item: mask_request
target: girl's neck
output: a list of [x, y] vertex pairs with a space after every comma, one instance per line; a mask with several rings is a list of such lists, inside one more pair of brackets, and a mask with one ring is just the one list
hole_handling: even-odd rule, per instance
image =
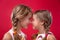
[[[21, 30], [20, 26], [19, 29], [18, 27], [16, 31], [19, 33]], [[11, 28], [13, 29], [14, 32], [14, 28], [16, 27]]]
[[39, 34], [46, 34], [46, 31], [42, 25], [41, 28], [39, 28], [38, 32], [39, 30]]

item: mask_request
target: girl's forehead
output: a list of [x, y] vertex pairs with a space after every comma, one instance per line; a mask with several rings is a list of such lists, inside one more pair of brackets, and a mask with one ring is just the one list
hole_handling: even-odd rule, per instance
[[24, 17], [25, 19], [33, 17], [30, 15], [28, 15]]
[[34, 13], [33, 18], [37, 18], [37, 15], [35, 14]]
[[28, 18], [29, 16], [29, 18], [33, 16], [32, 12], [31, 14], [30, 12], [27, 16]]
[[34, 21], [35, 20], [39, 20], [39, 19], [35, 13], [33, 16]]

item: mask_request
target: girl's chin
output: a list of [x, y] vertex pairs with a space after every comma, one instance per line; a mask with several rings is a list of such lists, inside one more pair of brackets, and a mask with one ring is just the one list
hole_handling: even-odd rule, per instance
[[26, 27], [28, 26], [24, 27], [26, 29], [29, 27]]
[[37, 29], [34, 25], [33, 29]]
[[21, 28], [23, 28], [27, 29], [28, 27], [29, 26], [25, 25]]

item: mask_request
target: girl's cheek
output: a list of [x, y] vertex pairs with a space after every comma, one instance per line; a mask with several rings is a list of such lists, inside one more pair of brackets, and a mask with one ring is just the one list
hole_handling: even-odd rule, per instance
[[35, 20], [33, 23], [36, 27], [37, 24]]
[[24, 21], [28, 24], [31, 22], [29, 21], [31, 20], [27, 19]]

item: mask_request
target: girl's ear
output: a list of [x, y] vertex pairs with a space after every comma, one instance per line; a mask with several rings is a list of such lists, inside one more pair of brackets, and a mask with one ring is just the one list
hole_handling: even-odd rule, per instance
[[43, 19], [42, 21], [39, 21], [39, 22], [42, 26], [44, 23]]
[[44, 20], [40, 22], [42, 23], [41, 24], [43, 25], [44, 24]]

